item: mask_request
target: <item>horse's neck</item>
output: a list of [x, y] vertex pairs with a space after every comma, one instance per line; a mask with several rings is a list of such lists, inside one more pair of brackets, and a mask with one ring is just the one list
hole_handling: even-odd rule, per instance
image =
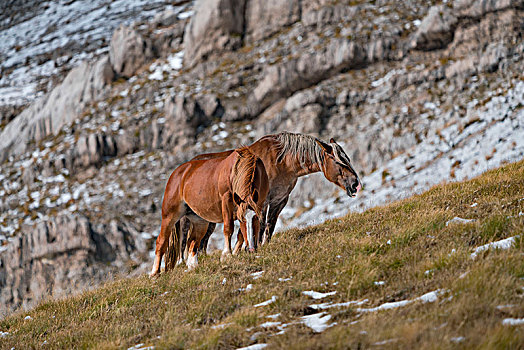
[[[299, 158], [294, 156], [287, 155], [284, 159], [287, 169], [293, 169], [293, 174], [296, 178], [300, 177], [321, 171], [320, 167], [317, 163], [312, 161], [304, 167], [300, 162]], [[263, 138], [254, 143], [251, 147], [255, 146], [260, 152], [265, 152], [269, 151], [272, 155], [267, 155], [276, 163], [278, 152], [278, 144], [274, 139], [270, 138]]]
[[295, 169], [299, 169], [296, 174], [298, 178], [299, 177], [300, 177], [321, 171], [320, 167], [315, 163], [310, 164], [312, 165], [307, 165], [306, 167], [302, 167], [298, 160], [295, 159], [294, 162], [297, 163], [293, 165], [295, 165]]

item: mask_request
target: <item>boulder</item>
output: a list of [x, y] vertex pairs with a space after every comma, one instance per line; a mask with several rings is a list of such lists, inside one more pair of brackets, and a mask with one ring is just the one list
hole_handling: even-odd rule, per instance
[[175, 145], [182, 146], [192, 142], [195, 138], [204, 128], [210, 124], [210, 119], [197, 101], [189, 97], [179, 96], [174, 98], [170, 97], [165, 101], [165, 127], [162, 133], [162, 143], [164, 146]]
[[109, 55], [109, 56], [113, 69], [117, 74], [128, 78], [134, 75], [137, 70], [154, 57], [151, 42], [142, 37], [137, 31], [127, 26], [122, 25], [114, 31], [111, 41]]
[[26, 151], [28, 143], [41, 140], [51, 134], [56, 134], [66, 125], [71, 124], [76, 118], [80, 116], [85, 106], [91, 102], [103, 96], [106, 92], [106, 88], [113, 78], [113, 72], [107, 56], [103, 56], [93, 63], [83, 62], [77, 67], [70, 71], [62, 83], [55, 87], [50, 93], [33, 103], [9, 123], [0, 134], [0, 163], [6, 160], [9, 155], [18, 155]]
[[422, 21], [418, 29], [413, 36], [411, 43], [411, 47], [420, 50], [430, 50], [439, 49], [444, 47], [453, 40], [454, 33], [458, 20], [453, 14], [450, 8], [445, 5], [438, 5], [430, 8], [430, 9], [427, 15]]
[[236, 49], [241, 46], [244, 27], [244, 16], [245, 0], [197, 0], [194, 9], [195, 12], [186, 28], [184, 36], [185, 53], [184, 60], [185, 66], [192, 66], [200, 60], [205, 59], [210, 55], [226, 50]]
[[205, 115], [209, 118], [221, 118], [224, 113], [224, 109], [221, 103], [219, 98], [214, 94], [206, 94], [197, 97], [197, 101], [200, 106], [204, 112]]

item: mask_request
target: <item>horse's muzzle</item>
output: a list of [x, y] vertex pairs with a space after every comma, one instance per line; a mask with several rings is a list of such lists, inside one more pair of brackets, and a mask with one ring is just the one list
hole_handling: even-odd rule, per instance
[[353, 198], [357, 196], [358, 193], [361, 189], [362, 188], [360, 180], [356, 179], [358, 180], [350, 186], [346, 186], [346, 192], [348, 196]]

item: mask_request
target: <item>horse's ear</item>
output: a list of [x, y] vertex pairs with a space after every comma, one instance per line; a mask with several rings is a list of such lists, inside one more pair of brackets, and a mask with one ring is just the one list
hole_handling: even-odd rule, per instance
[[332, 143], [336, 143], [334, 139], [335, 138], [331, 138], [329, 142]]
[[328, 144], [320, 140], [316, 139], [317, 144], [327, 153], [329, 154], [333, 154], [333, 147]]

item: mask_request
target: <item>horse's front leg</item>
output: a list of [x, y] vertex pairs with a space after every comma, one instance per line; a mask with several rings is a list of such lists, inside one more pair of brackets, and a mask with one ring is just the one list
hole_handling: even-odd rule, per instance
[[235, 246], [233, 250], [233, 255], [235, 255], [239, 253], [243, 246], [245, 236], [244, 233], [247, 229], [246, 221], [242, 222], [240, 222], [240, 228], [237, 233], [237, 241]]
[[272, 237], [272, 235], [275, 229], [276, 224], [278, 217], [283, 209], [287, 203], [289, 198], [289, 195], [276, 204], [269, 205], [266, 225], [263, 233], [262, 240], [262, 245], [268, 244]]
[[249, 248], [250, 251], [255, 251], [258, 247], [259, 238], [260, 226], [260, 219], [256, 215], [252, 218], [251, 222], [252, 228], [252, 237], [250, 241], [250, 243], [252, 243]]
[[223, 196], [222, 201], [222, 213], [224, 225], [224, 246], [221, 258], [221, 261], [225, 261], [228, 257], [232, 255], [231, 246], [231, 237], [234, 230], [233, 207], [233, 202], [231, 194], [228, 193]]

